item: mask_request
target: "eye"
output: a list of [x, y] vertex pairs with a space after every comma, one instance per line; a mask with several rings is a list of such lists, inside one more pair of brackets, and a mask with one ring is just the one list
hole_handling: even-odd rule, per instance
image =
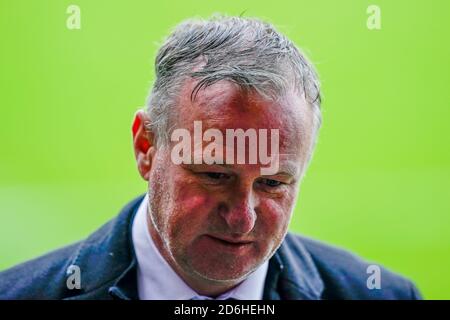
[[262, 179], [261, 182], [267, 186], [272, 188], [277, 187], [283, 184], [282, 182], [276, 180], [270, 179]]
[[204, 172], [206, 173], [201, 173], [210, 179], [215, 180], [225, 180], [229, 178], [230, 176], [227, 174], [219, 172]]

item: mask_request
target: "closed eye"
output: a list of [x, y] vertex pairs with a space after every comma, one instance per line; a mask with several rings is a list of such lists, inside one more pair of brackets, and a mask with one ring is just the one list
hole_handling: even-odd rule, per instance
[[200, 174], [204, 175], [209, 178], [215, 180], [222, 180], [230, 178], [230, 175], [226, 174], [227, 173], [215, 172], [205, 172]]

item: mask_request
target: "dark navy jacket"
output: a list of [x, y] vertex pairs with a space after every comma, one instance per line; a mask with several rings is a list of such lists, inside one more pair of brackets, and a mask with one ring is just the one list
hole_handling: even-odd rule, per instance
[[[136, 261], [131, 238], [131, 227], [134, 216], [141, 201], [142, 196], [129, 203], [118, 216], [84, 240], [19, 265], [0, 273], [0, 299], [137, 299]], [[264, 299], [272, 300], [287, 299], [420, 299], [420, 294], [410, 281], [381, 267], [381, 289], [368, 289], [367, 284], [367, 269], [368, 263], [346, 251], [323, 244], [317, 241], [294, 235], [288, 234], [280, 247], [270, 260], [264, 291]], [[81, 289], [68, 289], [67, 283], [68, 275], [67, 270], [72, 264], [80, 267], [81, 281]]]

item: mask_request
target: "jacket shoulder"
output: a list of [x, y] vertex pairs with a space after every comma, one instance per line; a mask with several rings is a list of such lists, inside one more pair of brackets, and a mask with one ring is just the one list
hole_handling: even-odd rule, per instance
[[0, 299], [60, 299], [64, 294], [67, 289], [65, 286], [66, 282], [66, 272], [72, 260], [76, 253], [80, 243], [75, 243], [59, 249], [58, 249], [34, 259], [20, 264], [4, 271], [0, 272]]
[[[84, 240], [51, 252], [42, 256], [11, 268], [0, 273], [0, 299], [68, 299], [74, 298], [109, 299], [108, 286], [129, 266], [133, 259], [130, 247], [129, 230], [133, 215], [143, 196], [141, 195], [128, 203], [116, 217], [106, 223]], [[67, 281], [70, 275], [74, 274], [70, 268], [73, 264], [80, 269], [81, 283], [81, 288], [76, 290], [70, 290], [67, 285]]]
[[[324, 290], [322, 296], [325, 299], [421, 299], [421, 295], [413, 283], [404, 277], [396, 273], [391, 271], [379, 264], [367, 261], [346, 250], [306, 237], [289, 233], [286, 237], [286, 243], [293, 251], [297, 247], [303, 246], [310, 255], [321, 277], [324, 284]], [[373, 280], [379, 275], [379, 282]], [[374, 283], [380, 285], [374, 287]]]

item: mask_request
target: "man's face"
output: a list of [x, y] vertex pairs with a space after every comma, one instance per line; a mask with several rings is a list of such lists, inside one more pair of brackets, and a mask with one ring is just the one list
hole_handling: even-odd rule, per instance
[[[193, 278], [209, 281], [237, 281], [243, 279], [271, 256], [280, 245], [286, 234], [298, 190], [298, 184], [311, 142], [311, 112], [304, 99], [294, 94], [285, 96], [276, 101], [265, 100], [256, 93], [243, 92], [230, 83], [223, 81], [201, 90], [193, 102], [190, 98], [195, 82], [189, 79], [181, 90], [179, 103], [172, 115], [173, 128], [186, 128], [193, 134], [193, 121], [202, 121], [203, 131], [212, 128], [222, 131], [225, 143], [226, 129], [279, 129], [279, 161], [278, 172], [270, 176], [261, 176], [261, 164], [227, 164], [223, 165], [191, 164], [174, 164], [171, 158], [171, 151], [176, 142], [172, 142], [167, 146], [159, 146], [154, 153], [149, 174], [150, 232], [165, 259], [178, 271]], [[267, 142], [270, 146], [270, 133]]]

